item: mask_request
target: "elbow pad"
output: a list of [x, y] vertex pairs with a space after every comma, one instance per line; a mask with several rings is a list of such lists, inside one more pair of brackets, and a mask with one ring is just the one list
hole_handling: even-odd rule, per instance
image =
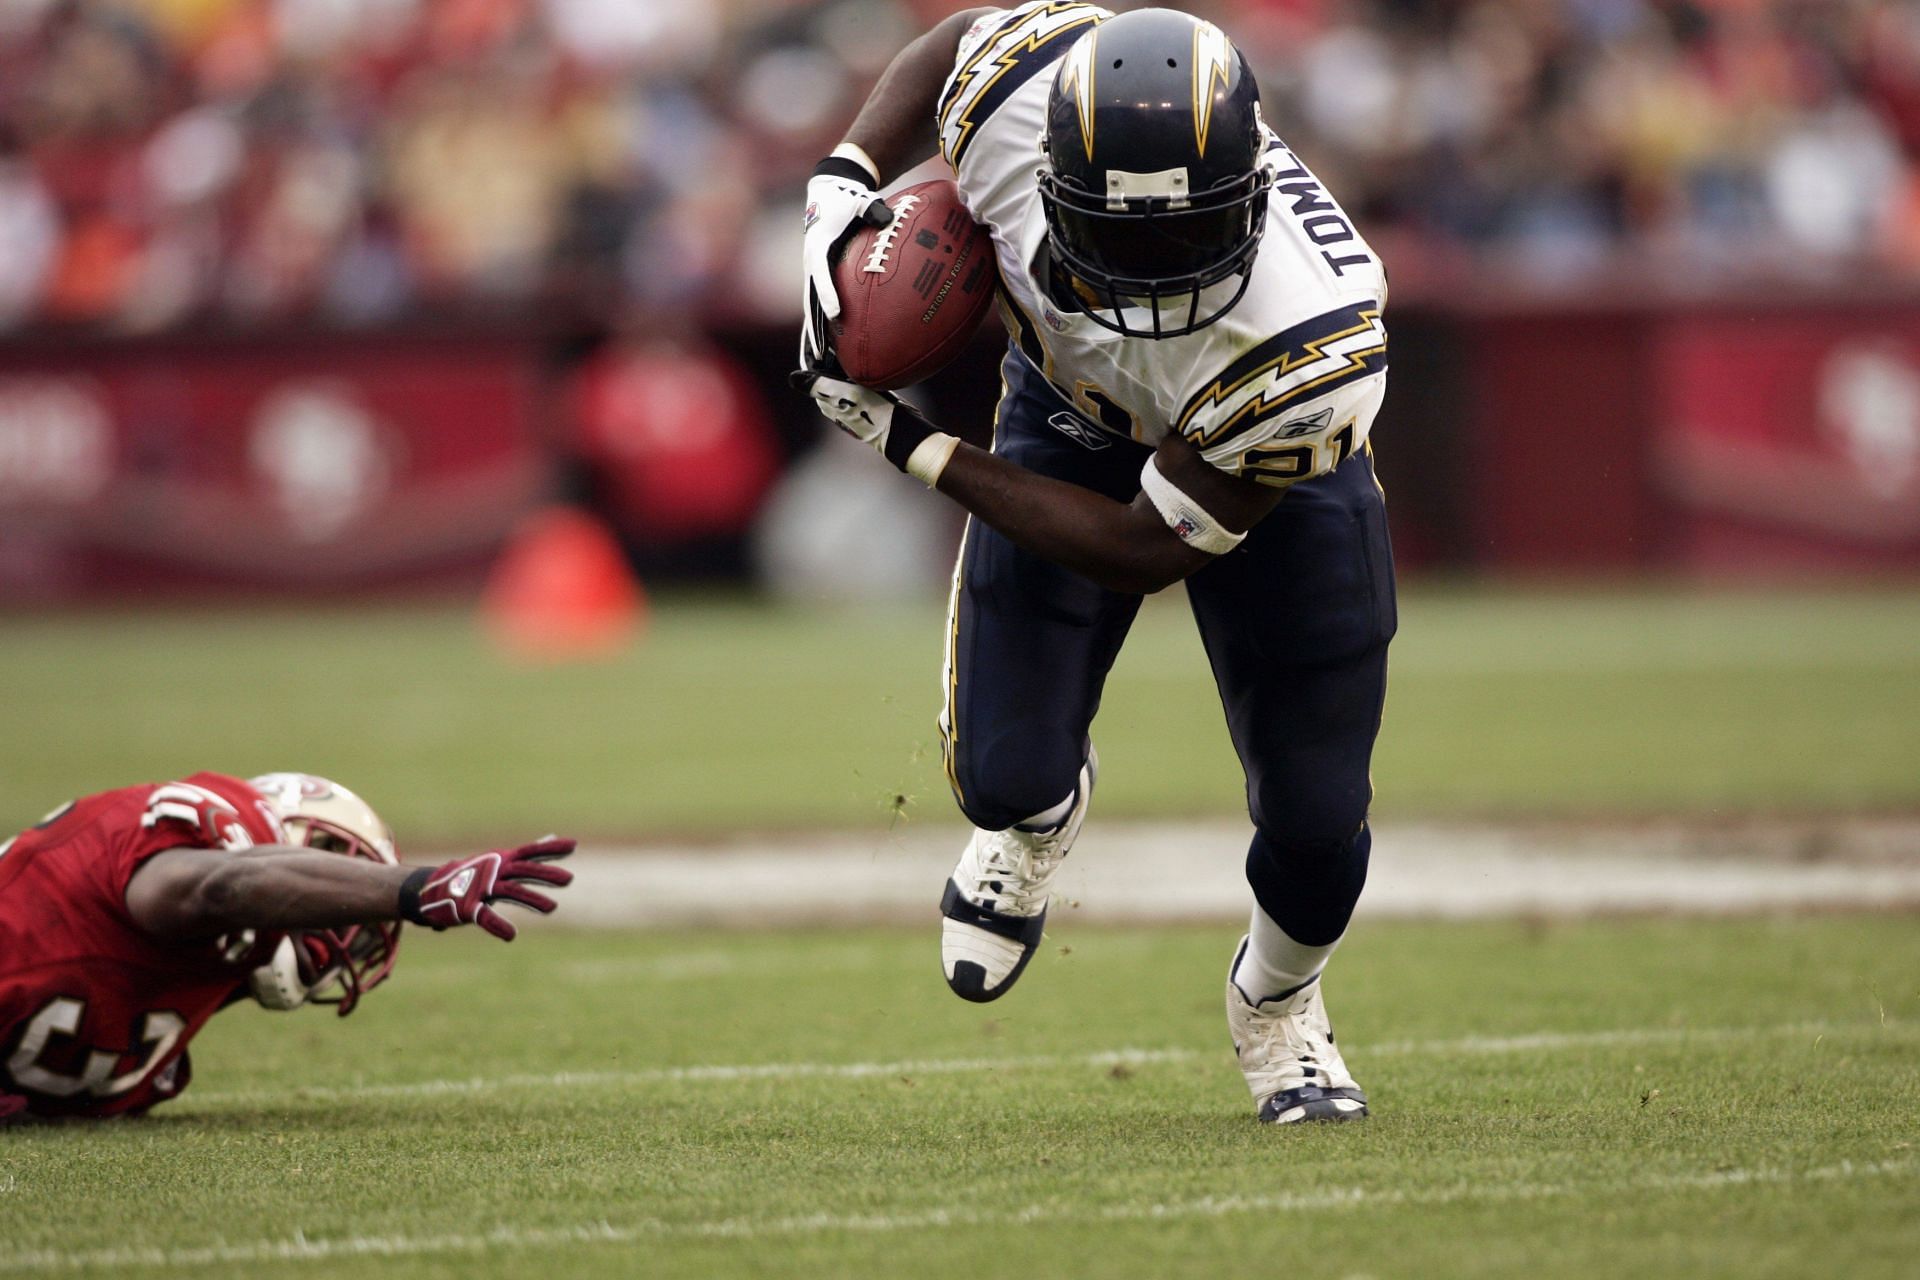
[[1195, 549], [1213, 555], [1224, 554], [1239, 545], [1247, 535], [1229, 530], [1195, 501], [1160, 473], [1153, 458], [1149, 458], [1142, 470], [1142, 489], [1174, 534]]

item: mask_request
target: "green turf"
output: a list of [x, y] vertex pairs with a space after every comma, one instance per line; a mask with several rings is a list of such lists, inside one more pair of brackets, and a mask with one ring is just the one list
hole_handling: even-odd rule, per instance
[[[671, 597], [660, 605], [645, 643], [607, 664], [526, 668], [497, 658], [460, 611], [180, 612], [0, 618], [0, 699], [10, 730], [0, 754], [0, 827], [13, 831], [72, 793], [208, 767], [243, 772], [289, 767], [334, 774], [370, 795], [413, 846], [524, 834], [531, 825], [602, 836], [884, 823], [897, 795], [919, 812], [949, 813], [934, 732], [942, 626], [936, 603], [876, 612], [810, 611]], [[1551, 815], [1916, 809], [1920, 789], [1920, 590], [1823, 594], [1411, 592], [1406, 598], [1376, 776], [1382, 815]], [[1117, 666], [1096, 731], [1104, 759], [1100, 808], [1105, 817], [1232, 813], [1242, 802], [1240, 780], [1191, 620], [1177, 594], [1150, 602]]]
[[[928, 930], [759, 935], [535, 933], [509, 949], [477, 936], [410, 940], [399, 975], [352, 1020], [232, 1010], [195, 1044], [195, 1086], [147, 1122], [0, 1134], [0, 1276], [96, 1271], [206, 1275], [595, 1276], [1222, 1276], [1909, 1276], [1920, 1247], [1920, 932], [1911, 916], [1717, 922], [1361, 926], [1328, 981], [1341, 1040], [1377, 1111], [1364, 1125], [1285, 1132], [1259, 1128], [1226, 1050], [1218, 997], [1230, 929], [1059, 930], [1015, 993], [990, 1009], [962, 1004], [943, 991]], [[820, 1074], [822, 1065], [883, 1064], [862, 1076]], [[671, 1069], [759, 1065], [760, 1075]]]

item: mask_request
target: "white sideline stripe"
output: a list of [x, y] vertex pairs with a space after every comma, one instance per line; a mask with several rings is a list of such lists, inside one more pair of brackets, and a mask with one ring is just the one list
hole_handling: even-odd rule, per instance
[[[1079, 1055], [1049, 1055], [840, 1063], [800, 1062], [701, 1065], [616, 1071], [510, 1075], [266, 1091], [220, 1091], [190, 1095], [194, 1104], [217, 1106], [248, 1103], [440, 1096], [509, 1090], [631, 1085], [829, 1078], [851, 1079], [952, 1074], [1065, 1067], [1105, 1068], [1188, 1061], [1222, 1056], [1219, 1051], [1178, 1048], [1126, 1048]], [[1810, 1022], [1739, 1027], [1627, 1029], [1383, 1042], [1356, 1050], [1356, 1061], [1371, 1056], [1490, 1054], [1746, 1038], [1782, 1038], [1877, 1030], [1906, 1030], [1904, 1021], [1878, 1022]]]
[[[1810, 909], [1920, 910], [1920, 816], [1719, 824], [1696, 822], [1491, 824], [1382, 821], [1376, 824], [1367, 890], [1358, 904], [1356, 919], [1500, 919], [1652, 912], [1718, 915]], [[932, 820], [887, 830], [754, 837], [714, 844], [667, 844], [638, 849], [596, 845], [575, 864], [578, 880], [553, 924], [570, 928], [655, 926], [721, 928], [777, 926], [816, 930], [829, 923], [927, 922], [965, 830]], [[1094, 814], [1055, 886], [1058, 925], [1177, 920], [1244, 923], [1250, 902], [1243, 870], [1249, 827], [1244, 817], [1172, 822], [1107, 821]], [[1182, 851], [1180, 876], [1166, 874], [1167, 850]]]
[[482, 1234], [350, 1237], [310, 1240], [298, 1232], [287, 1238], [183, 1248], [125, 1247], [92, 1251], [32, 1250], [0, 1254], [0, 1273], [147, 1266], [184, 1268], [361, 1257], [392, 1257], [593, 1244], [629, 1244], [660, 1238], [752, 1240], [767, 1237], [849, 1232], [884, 1233], [932, 1228], [1013, 1226], [1063, 1222], [1125, 1222], [1218, 1217], [1249, 1213], [1308, 1212], [1497, 1201], [1721, 1190], [1735, 1187], [1792, 1185], [1908, 1175], [1920, 1168], [1914, 1161], [1845, 1162], [1804, 1170], [1758, 1167], [1581, 1183], [1463, 1183], [1427, 1191], [1377, 1191], [1359, 1187], [1259, 1196], [1204, 1197], [1177, 1201], [1101, 1206], [1055, 1202], [1000, 1215], [960, 1209], [873, 1215], [816, 1214], [773, 1219], [735, 1218], [682, 1222], [645, 1218], [622, 1226], [605, 1221], [553, 1228], [507, 1226]]

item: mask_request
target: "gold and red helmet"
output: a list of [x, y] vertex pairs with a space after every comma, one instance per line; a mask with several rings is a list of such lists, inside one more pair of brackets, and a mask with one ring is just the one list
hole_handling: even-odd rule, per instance
[[[397, 955], [400, 923], [380, 922], [327, 929], [301, 931], [282, 940], [267, 963], [253, 972], [253, 996], [268, 1008], [285, 1009], [308, 1003], [337, 1004], [340, 1017], [350, 1013], [360, 998], [390, 975]], [[382, 865], [399, 865], [391, 830], [368, 803], [348, 788], [317, 775], [279, 771], [248, 780], [279, 816], [286, 843], [363, 859]]]

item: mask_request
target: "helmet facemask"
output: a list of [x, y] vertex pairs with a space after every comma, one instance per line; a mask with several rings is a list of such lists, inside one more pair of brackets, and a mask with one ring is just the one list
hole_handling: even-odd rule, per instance
[[[1054, 261], [1096, 299], [1085, 311], [1094, 322], [1123, 335], [1162, 338], [1193, 332], [1217, 321], [1243, 297], [1264, 230], [1269, 188], [1266, 174], [1259, 169], [1226, 180], [1199, 194], [1132, 195], [1091, 192], [1048, 169], [1039, 174], [1040, 193], [1049, 229], [1049, 249]], [[1229, 295], [1207, 299], [1204, 292], [1236, 276], [1239, 282]], [[1151, 318], [1147, 327], [1134, 327], [1126, 312], [1145, 310]], [[1108, 171], [1111, 187], [1135, 176]]]

